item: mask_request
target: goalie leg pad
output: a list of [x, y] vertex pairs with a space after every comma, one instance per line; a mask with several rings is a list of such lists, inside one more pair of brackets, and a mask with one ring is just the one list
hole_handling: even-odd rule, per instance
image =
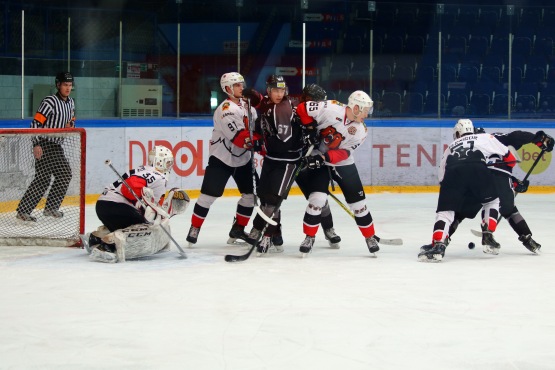
[[[142, 224], [137, 224], [124, 229], [116, 230], [113, 234], [113, 239], [115, 243], [119, 261], [123, 262], [128, 259], [150, 256], [164, 250], [170, 242], [170, 240], [166, 233], [158, 226]], [[164, 220], [161, 225], [170, 233], [169, 220]]]

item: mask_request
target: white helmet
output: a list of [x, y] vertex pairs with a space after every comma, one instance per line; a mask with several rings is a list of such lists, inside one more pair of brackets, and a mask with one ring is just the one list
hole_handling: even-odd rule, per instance
[[166, 147], [161, 145], [157, 145], [149, 152], [148, 159], [148, 164], [155, 168], [158, 171], [162, 173], [167, 176], [171, 171], [172, 167], [174, 163], [174, 158], [172, 152]]
[[244, 78], [242, 75], [236, 72], [230, 72], [222, 75], [220, 82], [221, 87], [224, 92], [229, 95], [229, 94], [226, 90], [226, 86], [229, 86], [231, 90], [233, 89], [233, 85], [237, 83], [245, 83]]
[[466, 134], [473, 134], [475, 133], [473, 124], [471, 120], [469, 119], [459, 119], [454, 128], [454, 131], [453, 136], [455, 140], [461, 137]]
[[354, 107], [358, 105], [361, 112], [366, 108], [368, 108], [368, 113], [369, 115], [373, 113], [373, 102], [371, 98], [364, 92], [360, 90], [358, 90], [349, 95], [347, 107], [348, 105], [353, 111], [354, 115]]

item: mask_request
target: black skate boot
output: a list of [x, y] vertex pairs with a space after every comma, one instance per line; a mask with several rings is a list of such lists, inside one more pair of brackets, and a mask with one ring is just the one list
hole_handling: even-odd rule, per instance
[[375, 257], [376, 256], [375, 253], [380, 250], [378, 243], [378, 242], [374, 236], [370, 237], [365, 239], [370, 253]]
[[335, 249], [339, 249], [340, 247], [339, 243], [341, 242], [341, 237], [335, 233], [335, 231], [333, 227], [331, 228], [322, 230], [324, 231], [325, 239], [329, 241], [328, 242], [331, 248]]
[[530, 251], [534, 253], [539, 254], [540, 253], [541, 245], [532, 239], [531, 234], [527, 234], [529, 235], [523, 235], [519, 236], [519, 241], [521, 241], [524, 246]]
[[37, 221], [36, 217], [30, 215], [30, 214], [18, 212], [16, 216], [17, 219], [23, 222], [25, 222], [36, 223]]
[[255, 244], [260, 238], [262, 234], [262, 231], [255, 228], [252, 228], [247, 238], [246, 242], [251, 245], [255, 245]]
[[246, 242], [248, 238], [248, 234], [244, 231], [245, 226], [238, 225], [235, 221], [229, 233], [229, 238], [227, 242], [227, 244], [244, 244], [240, 241]]
[[281, 224], [278, 224], [278, 226], [274, 234], [273, 236], [272, 234], [272, 244], [275, 246], [282, 246], [283, 244], [283, 239], [281, 229]]
[[301, 244], [299, 248], [299, 250], [303, 255], [301, 256], [305, 257], [306, 255], [307, 254], [311, 252], [313, 245], [315, 241], [315, 237], [312, 237], [307, 235], [305, 238], [305, 239]]
[[192, 247], [192, 245], [196, 244], [196, 243], [198, 239], [198, 235], [200, 231], [200, 228], [197, 228], [192, 225], [191, 225], [186, 241], [189, 242], [189, 247]]
[[[433, 248], [433, 244], [428, 244], [420, 247], [420, 252], [426, 252], [432, 249]], [[450, 241], [450, 237], [447, 237], [444, 243], [446, 247], [449, 245]]]
[[420, 262], [441, 262], [443, 258], [445, 253], [446, 245], [442, 242], [436, 241], [431, 249], [427, 251], [423, 251], [418, 254], [418, 258]]
[[491, 231], [486, 230], [482, 232], [482, 238], [483, 252], [489, 254], [497, 255], [499, 254], [500, 244], [495, 240]]

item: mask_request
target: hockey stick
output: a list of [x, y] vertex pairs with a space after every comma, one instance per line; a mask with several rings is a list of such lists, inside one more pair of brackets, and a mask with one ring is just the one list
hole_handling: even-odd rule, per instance
[[[131, 193], [135, 198], [143, 207], [145, 209], [147, 208], [147, 204], [140, 198], [137, 195], [132, 188], [128, 185], [126, 181], [114, 167], [109, 159], [105, 161], [105, 164], [109, 166]], [[184, 258], [185, 258], [186, 260], [187, 256], [185, 252], [177, 242], [165, 228], [160, 224], [160, 227], [166, 234], [178, 249], [178, 253]], [[147, 223], [150, 224], [146, 219], [143, 220]]]
[[[244, 261], [248, 259], [260, 241], [256, 241], [251, 247], [249, 251], [245, 254], [241, 255], [227, 255], [224, 257], [226, 262], [235, 262]], [[285, 193], [285, 196], [280, 198], [274, 210], [274, 215], [278, 211], [284, 198], [288, 195], [295, 180], [300, 172], [304, 167], [302, 161], [291, 178]], [[308, 157], [312, 151], [315, 145], [311, 145], [307, 151], [304, 157]], [[262, 231], [261, 235], [263, 235], [264, 231], [267, 226]]]
[[268, 223], [272, 225], [277, 225], [276, 221], [273, 220], [266, 215], [261, 209], [258, 203], [258, 199], [256, 187], [257, 187], [256, 174], [256, 165], [254, 159], [255, 155], [254, 146], [254, 134], [255, 124], [252, 120], [251, 104], [250, 99], [247, 99], [247, 113], [249, 128], [248, 126], [250, 140], [251, 144], [251, 168], [253, 183], [254, 209], [258, 215], [264, 219]]
[[[536, 159], [523, 179], [522, 182], [526, 181], [531, 174], [533, 170], [539, 162], [543, 156], [546, 150], [545, 148], [540, 151], [540, 153]], [[477, 230], [471, 229], [471, 233], [475, 235], [475, 236], [482, 237], [482, 232]], [[500, 214], [497, 220], [497, 223], [499, 223], [503, 217]], [[518, 194], [519, 193], [515, 193], [515, 199]]]
[[[403, 240], [400, 238], [387, 239], [378, 237], [379, 236], [375, 235], [374, 236], [378, 242], [383, 244], [386, 245], [403, 245]], [[341, 208], [347, 212], [351, 218], [355, 219], [355, 216], [353, 212], [342, 202], [332, 193], [330, 191], [329, 195], [339, 204]]]

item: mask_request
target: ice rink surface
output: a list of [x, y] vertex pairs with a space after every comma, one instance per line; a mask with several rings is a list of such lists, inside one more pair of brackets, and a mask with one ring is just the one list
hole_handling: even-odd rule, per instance
[[[368, 195], [368, 204], [374, 218], [377, 234], [383, 238], [403, 238], [404, 246], [382, 245], [377, 258], [371, 258], [363, 239], [353, 220], [331, 200], [336, 230], [343, 240], [339, 250], [330, 249], [320, 230], [312, 254], [302, 259], [297, 248], [303, 239], [302, 220], [306, 204], [304, 198], [293, 196], [282, 205], [285, 252], [234, 263], [224, 262], [224, 254], [246, 254], [247, 248], [226, 245], [237, 198], [221, 198], [214, 203], [194, 248], [188, 249], [185, 240], [193, 207], [172, 219], [172, 234], [190, 256], [180, 260], [176, 251], [119, 264], [92, 263], [83, 249], [40, 247], [0, 247], [0, 369], [335, 369], [524, 369], [555, 369], [555, 291], [554, 214], [555, 194], [520, 194], [516, 202], [542, 248], [542, 255], [534, 255], [523, 247], [504, 219], [495, 234], [502, 247], [499, 256], [483, 254], [479, 239], [470, 233], [470, 229], [479, 229], [479, 220], [466, 220], [457, 231], [442, 263], [428, 264], [416, 261], [420, 246], [430, 241], [438, 194], [404, 194], [384, 193]], [[87, 232], [100, 225], [92, 206], [87, 206]], [[472, 251], [467, 246], [471, 240], [478, 245]]]

